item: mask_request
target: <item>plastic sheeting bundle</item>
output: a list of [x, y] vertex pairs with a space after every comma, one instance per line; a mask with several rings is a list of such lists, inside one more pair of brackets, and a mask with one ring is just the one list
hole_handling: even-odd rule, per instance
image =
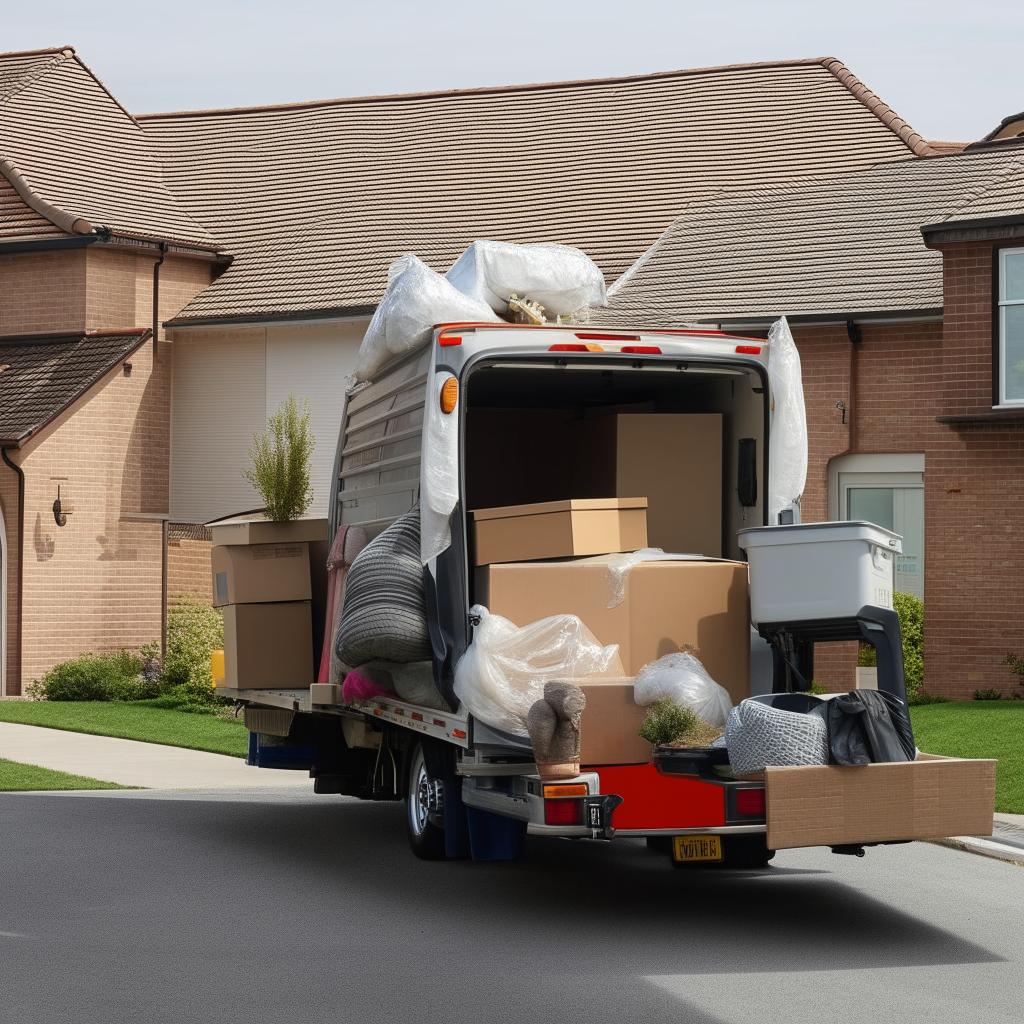
[[486, 303], [469, 297], [451, 284], [446, 278], [432, 270], [414, 255], [408, 254], [393, 262], [389, 268], [387, 288], [371, 320], [357, 354], [356, 379], [362, 381], [370, 380], [384, 366], [396, 357], [420, 348], [428, 342], [433, 325], [448, 321], [499, 321], [498, 317]]
[[802, 381], [800, 357], [785, 317], [772, 324], [768, 337], [768, 377], [773, 406], [769, 444], [769, 469], [768, 496], [769, 524], [776, 525], [781, 511], [800, 499], [806, 482], [808, 455], [807, 425]]
[[772, 707], [751, 698], [740, 703], [729, 715], [726, 726], [725, 739], [733, 772], [739, 775], [751, 774], [763, 771], [768, 766], [822, 765], [829, 763], [829, 745], [825, 720], [820, 714], [794, 712]]
[[662, 700], [669, 700], [680, 706], [689, 708], [708, 724], [720, 728], [724, 726], [732, 708], [732, 702], [726, 689], [712, 679], [699, 659], [691, 653], [684, 651], [667, 655], [643, 667], [637, 676], [634, 686], [634, 699], [638, 705], [646, 706]]
[[549, 316], [567, 315], [586, 307], [607, 305], [605, 282], [601, 270], [579, 249], [554, 243], [520, 244], [492, 241], [475, 241], [447, 271], [447, 280], [463, 293], [478, 302], [485, 303], [496, 313], [503, 314], [511, 297], [517, 295], [538, 302]]
[[618, 645], [603, 646], [576, 615], [552, 616], [521, 627], [500, 616], [491, 614], [485, 607], [477, 605], [470, 610], [479, 620], [472, 642], [456, 666], [454, 689], [466, 711], [488, 725], [514, 734], [527, 735], [527, 718], [531, 707], [544, 696], [547, 681], [572, 679], [606, 672], [618, 652]]

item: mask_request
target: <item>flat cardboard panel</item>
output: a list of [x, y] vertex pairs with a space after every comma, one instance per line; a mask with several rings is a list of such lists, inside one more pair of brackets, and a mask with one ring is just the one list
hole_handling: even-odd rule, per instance
[[734, 703], [749, 696], [749, 614], [746, 566], [741, 563], [692, 561], [639, 563], [627, 574], [623, 602], [611, 608], [612, 590], [606, 558], [582, 561], [494, 564], [476, 571], [475, 601], [521, 626], [553, 614], [576, 613], [603, 644], [618, 643], [626, 674], [635, 675], [646, 664], [685, 645], [693, 646], [712, 677], [728, 690]]
[[327, 519], [303, 519], [290, 522], [272, 522], [261, 516], [244, 516], [209, 525], [213, 545], [222, 545], [284, 543], [296, 543], [327, 540]]
[[277, 736], [288, 736], [296, 714], [294, 710], [274, 708], [260, 708], [249, 706], [244, 708], [243, 716], [244, 723], [248, 731]]
[[721, 414], [636, 413], [616, 415], [616, 494], [645, 494], [648, 499], [647, 529], [649, 545], [673, 552], [690, 552], [716, 557], [722, 554], [723, 496], [723, 418]]
[[996, 762], [992, 760], [965, 760], [924, 755], [916, 761], [856, 766], [771, 767], [765, 770], [768, 846], [773, 849], [865, 843], [892, 840], [932, 839], [958, 835], [988, 835], [992, 834]]
[[220, 545], [213, 548], [211, 554], [213, 578], [213, 605], [217, 607], [233, 604], [295, 601], [309, 600], [311, 596], [311, 581], [309, 544], [302, 542], [249, 545]]
[[223, 609], [225, 641], [225, 687], [243, 689], [284, 689], [307, 688], [313, 684], [313, 640], [310, 601], [228, 605]]
[[586, 706], [581, 719], [581, 765], [606, 765], [647, 763], [651, 757], [653, 746], [637, 734], [648, 710], [634, 703], [633, 677], [607, 678], [589, 678], [566, 680], [580, 687], [586, 696]]
[[587, 499], [496, 509], [477, 510], [473, 515], [474, 557], [476, 565], [513, 561], [524, 561], [628, 551], [647, 546], [645, 499], [626, 499]]

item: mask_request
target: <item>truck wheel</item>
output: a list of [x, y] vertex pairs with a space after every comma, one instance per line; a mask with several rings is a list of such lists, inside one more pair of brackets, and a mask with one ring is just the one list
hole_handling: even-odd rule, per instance
[[753, 835], [723, 836], [723, 860], [719, 862], [672, 862], [674, 867], [687, 870], [716, 869], [761, 869], [766, 868], [777, 852], [767, 847], [765, 835]]
[[406, 792], [406, 812], [409, 840], [412, 851], [417, 857], [427, 860], [445, 859], [445, 836], [443, 822], [443, 786], [440, 780], [433, 779], [428, 772], [422, 744], [417, 742], [410, 753]]

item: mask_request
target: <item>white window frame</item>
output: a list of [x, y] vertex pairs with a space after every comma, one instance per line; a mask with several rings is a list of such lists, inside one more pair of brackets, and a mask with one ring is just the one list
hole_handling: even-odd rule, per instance
[[846, 504], [845, 494], [848, 487], [840, 487], [840, 477], [855, 474], [859, 477], [857, 486], [923, 486], [923, 476], [925, 468], [925, 456], [918, 453], [870, 454], [858, 453], [833, 458], [829, 465], [829, 520], [834, 521], [844, 520]]
[[999, 249], [998, 260], [997, 304], [998, 328], [998, 366], [994, 368], [998, 376], [998, 403], [994, 408], [1019, 408], [1024, 406], [1024, 397], [1016, 398], [1008, 398], [1006, 394], [1006, 349], [1005, 310], [1011, 306], [1024, 306], [1024, 298], [1016, 299], [1007, 299], [1004, 290], [1006, 277], [1005, 268], [1008, 256], [1024, 257], [1024, 247]]

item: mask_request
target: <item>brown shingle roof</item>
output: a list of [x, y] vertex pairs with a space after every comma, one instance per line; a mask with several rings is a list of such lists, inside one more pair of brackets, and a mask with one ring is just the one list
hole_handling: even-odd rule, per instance
[[813, 317], [942, 310], [942, 255], [923, 246], [921, 225], [936, 221], [969, 199], [979, 203], [1012, 181], [1016, 183], [1018, 209], [1024, 212], [1020, 197], [1024, 160], [1007, 152], [980, 152], [885, 163], [863, 172], [810, 179], [766, 189], [726, 194], [675, 221], [660, 239], [610, 291], [610, 308], [593, 313], [600, 323], [672, 326], [696, 320], [760, 320], [783, 315]]
[[59, 415], [151, 336], [149, 330], [138, 328], [124, 331], [93, 331], [68, 334], [7, 337], [0, 336], [0, 446], [16, 446], [22, 444]]
[[581, 82], [342, 100], [296, 105], [144, 116], [138, 119], [159, 148], [167, 182], [194, 218], [205, 225], [235, 256], [232, 266], [181, 313], [176, 322], [360, 311], [373, 306], [383, 289], [388, 262], [407, 251], [416, 251], [436, 268], [444, 268], [473, 238], [563, 242], [585, 248], [611, 279], [619, 275], [689, 204], [720, 191], [868, 167], [880, 161], [928, 153], [927, 143], [837, 61], [828, 59], [735, 66]]
[[213, 237], [188, 213], [166, 185], [153, 145], [136, 122], [118, 103], [69, 48], [32, 53], [0, 55], [0, 175], [29, 207], [64, 231], [84, 234], [102, 225], [119, 234], [215, 247]]

